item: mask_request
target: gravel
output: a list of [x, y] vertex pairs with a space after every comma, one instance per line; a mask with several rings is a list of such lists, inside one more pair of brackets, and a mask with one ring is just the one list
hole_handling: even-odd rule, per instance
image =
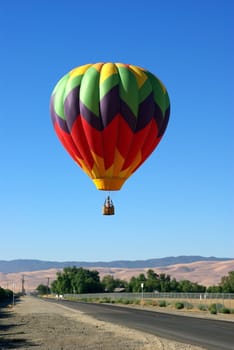
[[136, 350], [200, 350], [204, 348], [171, 341], [141, 332], [133, 330], [106, 322], [99, 321], [76, 310], [71, 310], [60, 304], [54, 303], [48, 303], [40, 299], [34, 298], [30, 296], [26, 296], [19, 301], [13, 308], [9, 307], [0, 309], [0, 350], [11, 349], [31, 349], [35, 348], [38, 350]]

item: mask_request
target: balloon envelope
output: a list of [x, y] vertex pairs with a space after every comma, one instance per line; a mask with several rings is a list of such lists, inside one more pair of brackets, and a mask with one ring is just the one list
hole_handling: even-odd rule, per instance
[[119, 190], [125, 182], [148, 157], [160, 142], [168, 123], [170, 108], [169, 98], [166, 89], [160, 80], [147, 70], [136, 66], [119, 63], [97, 63], [84, 65], [74, 69], [59, 80], [52, 93], [50, 107], [52, 120], [56, 134], [65, 148], [74, 160], [93, 181], [99, 190]]

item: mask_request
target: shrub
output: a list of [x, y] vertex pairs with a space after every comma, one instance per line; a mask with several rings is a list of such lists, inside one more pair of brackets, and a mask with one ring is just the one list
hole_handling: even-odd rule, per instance
[[219, 312], [225, 314], [230, 314], [231, 312], [232, 311], [228, 308], [224, 307], [220, 309]]
[[131, 304], [135, 303], [135, 300], [131, 299], [121, 298], [117, 299], [113, 299], [107, 302], [113, 303], [122, 304], [128, 305], [126, 304]]
[[175, 304], [175, 308], [178, 309], [183, 309], [184, 307], [184, 303], [182, 302], [176, 302]]
[[203, 311], [207, 311], [208, 310], [207, 305], [201, 304], [198, 306], [199, 310]]
[[111, 298], [107, 297], [103, 297], [105, 298], [100, 299], [100, 303], [110, 303], [111, 302]]
[[6, 289], [5, 290], [5, 294], [7, 299], [9, 299], [13, 297], [13, 293], [12, 290]]
[[217, 314], [218, 310], [217, 312], [217, 305], [216, 304], [212, 304], [210, 305], [209, 306], [209, 310], [211, 314]]
[[158, 305], [161, 307], [166, 307], [167, 305], [165, 300], [159, 300]]
[[88, 298], [84, 297], [80, 298], [80, 301], [83, 302], [88, 302], [90, 300]]
[[119, 304], [122, 304], [123, 303], [123, 299], [121, 298], [117, 299], [115, 299], [115, 302]]
[[216, 303], [216, 306], [217, 312], [221, 312], [219, 311], [224, 308], [224, 305], [220, 303]]
[[186, 302], [184, 302], [184, 307], [189, 310], [193, 309], [193, 304]]
[[0, 287], [0, 301], [4, 301], [9, 299], [13, 297], [13, 293], [12, 291], [8, 289], [4, 289]]
[[130, 304], [130, 300], [128, 299], [123, 299], [122, 303], [126, 305], [129, 304]]
[[111, 303], [111, 298], [107, 297], [105, 297], [104, 300], [105, 303]]

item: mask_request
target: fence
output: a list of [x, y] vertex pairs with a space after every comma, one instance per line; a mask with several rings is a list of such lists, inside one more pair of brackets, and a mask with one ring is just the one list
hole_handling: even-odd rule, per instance
[[65, 299], [74, 299], [78, 300], [83, 299], [87, 300], [90, 299], [102, 299], [107, 298], [112, 300], [125, 299], [132, 300], [137, 299], [142, 301], [151, 300], [165, 299], [166, 300], [170, 299], [171, 301], [175, 300], [182, 301], [186, 301], [196, 306], [203, 304], [207, 306], [213, 303], [221, 304], [227, 308], [234, 309], [234, 293], [168, 293], [170, 292], [164, 293], [155, 292], [153, 293], [144, 293], [143, 291], [140, 293], [124, 293], [126, 292], [118, 293], [104, 293], [82, 294], [64, 294]]

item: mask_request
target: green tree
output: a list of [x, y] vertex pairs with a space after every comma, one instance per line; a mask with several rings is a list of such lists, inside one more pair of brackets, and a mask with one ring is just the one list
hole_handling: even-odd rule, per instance
[[111, 292], [113, 292], [115, 288], [115, 286], [116, 286], [114, 277], [111, 275], [108, 275], [104, 276], [102, 280], [102, 284], [104, 291]]
[[234, 271], [230, 271], [227, 276], [222, 277], [220, 284], [223, 293], [234, 293]]
[[128, 290], [126, 291], [131, 292], [135, 292], [136, 289], [137, 279], [134, 275], [133, 278], [132, 276], [128, 284]]
[[128, 291], [131, 292], [141, 292], [141, 285], [143, 282], [145, 287], [145, 283], [147, 279], [146, 278], [144, 274], [142, 272], [139, 276], [135, 277], [133, 276], [130, 280], [129, 284], [128, 285]]
[[151, 269], [150, 268], [147, 272], [147, 278], [145, 282], [144, 289], [147, 292], [161, 291], [161, 287], [159, 277], [160, 276]]
[[188, 280], [183, 280], [179, 281], [179, 287], [181, 292], [190, 293], [194, 292], [198, 293], [202, 293], [206, 291], [206, 287], [190, 281]]
[[127, 289], [128, 284], [127, 281], [119, 279], [115, 279], [115, 288], [123, 288]]
[[126, 289], [128, 284], [127, 283], [127, 282], [120, 279], [113, 279], [115, 278], [111, 275], [107, 275], [103, 277], [102, 282], [103, 290], [108, 292], [112, 292], [117, 288], [124, 288]]
[[206, 291], [208, 292], [206, 293], [220, 293], [222, 292], [222, 288], [221, 286], [213, 285], [214, 286], [209, 286]]
[[163, 292], [170, 292], [170, 275], [167, 275], [163, 273], [159, 275], [160, 285], [160, 291]]
[[38, 285], [36, 289], [39, 295], [43, 295], [50, 294], [50, 288], [46, 285], [41, 284], [39, 285]]
[[[69, 268], [64, 268], [63, 272], [58, 272], [57, 275], [56, 289], [55, 292], [59, 294], [70, 293], [72, 293], [72, 286], [71, 282], [72, 278], [72, 271], [69, 271]], [[52, 284], [52, 287], [54, 287], [54, 284]]]
[[54, 293], [59, 294], [58, 282], [59, 281], [55, 280], [51, 283], [51, 291]]
[[179, 282], [174, 278], [173, 278], [170, 283], [170, 291], [173, 292], [179, 292], [180, 290]]
[[8, 289], [4, 289], [0, 287], [0, 301], [3, 301], [11, 299], [13, 297], [13, 293], [12, 291]]
[[89, 270], [87, 269], [79, 268], [75, 267], [67, 267], [63, 269], [63, 272], [57, 272], [57, 278], [51, 285], [52, 291], [59, 294], [84, 293], [97, 293], [103, 291], [98, 272]]

